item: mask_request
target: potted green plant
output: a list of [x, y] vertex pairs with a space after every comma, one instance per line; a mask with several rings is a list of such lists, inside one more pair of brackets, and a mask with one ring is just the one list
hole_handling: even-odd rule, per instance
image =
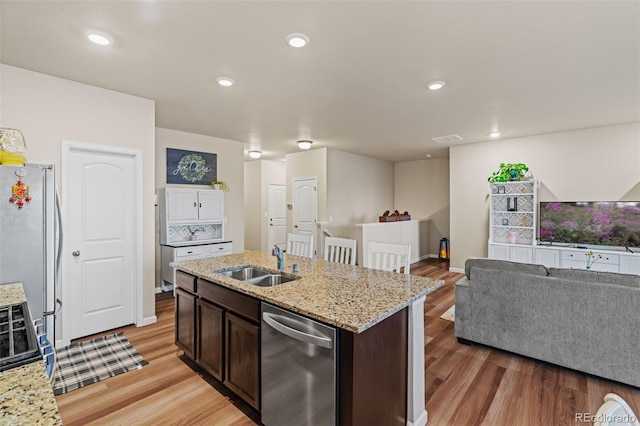
[[525, 174], [529, 169], [525, 164], [521, 163], [501, 163], [498, 171], [492, 173], [488, 180], [490, 183], [499, 182], [516, 181], [523, 180]]
[[216, 181], [212, 181], [211, 184], [210, 184], [213, 189], [223, 190], [224, 191], [228, 191], [228, 186], [225, 182], [217, 180]]

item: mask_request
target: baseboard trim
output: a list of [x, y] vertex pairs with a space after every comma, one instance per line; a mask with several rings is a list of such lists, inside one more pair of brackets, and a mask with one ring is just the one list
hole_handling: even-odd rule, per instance
[[428, 415], [426, 410], [423, 410], [419, 417], [418, 418], [413, 420], [414, 421], [407, 421], [407, 426], [423, 426], [427, 425]]
[[462, 268], [456, 268], [450, 267], [449, 270], [451, 272], [461, 273], [465, 273], [465, 270]]
[[157, 322], [157, 316], [154, 315], [149, 317], [143, 318], [142, 322], [138, 324], [136, 324], [137, 327], [141, 327], [153, 324]]
[[411, 264], [424, 260], [432, 258], [438, 258], [438, 255], [436, 254], [427, 254], [414, 259], [412, 259], [410, 260], [410, 264]]

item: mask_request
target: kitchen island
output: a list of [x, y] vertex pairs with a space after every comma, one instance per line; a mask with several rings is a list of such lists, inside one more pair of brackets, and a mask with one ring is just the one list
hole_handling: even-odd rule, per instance
[[[395, 410], [391, 424], [424, 425], [427, 419], [424, 403], [424, 350], [423, 305], [426, 295], [443, 285], [443, 281], [293, 256], [285, 255], [284, 275], [297, 279], [277, 286], [260, 287], [214, 272], [241, 265], [263, 267], [277, 272], [276, 259], [268, 253], [248, 251], [244, 253], [172, 264], [181, 272], [176, 297], [176, 341], [188, 356], [197, 362], [200, 358], [198, 350], [199, 328], [188, 323], [190, 316], [196, 318], [195, 308], [202, 300], [200, 289], [205, 293], [222, 295], [221, 306], [231, 306], [229, 315], [234, 318], [236, 314], [248, 318], [259, 338], [259, 327], [252, 301], [265, 302], [338, 328], [340, 332], [339, 397], [340, 424], [380, 424], [381, 416], [389, 415], [389, 410]], [[243, 389], [237, 392], [233, 385], [229, 387], [260, 410], [259, 394], [244, 398]], [[234, 294], [246, 299], [243, 304], [223, 301]], [[179, 340], [187, 340], [187, 345], [182, 347]], [[193, 315], [189, 309], [181, 311], [181, 307], [193, 308]], [[293, 263], [297, 264], [297, 272], [293, 273]], [[208, 369], [215, 376], [218, 369]]]

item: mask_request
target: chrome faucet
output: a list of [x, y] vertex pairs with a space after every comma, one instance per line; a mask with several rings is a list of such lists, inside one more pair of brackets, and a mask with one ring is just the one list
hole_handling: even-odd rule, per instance
[[277, 264], [278, 270], [284, 270], [284, 251], [280, 247], [276, 246], [272, 249], [272, 255], [277, 257]]

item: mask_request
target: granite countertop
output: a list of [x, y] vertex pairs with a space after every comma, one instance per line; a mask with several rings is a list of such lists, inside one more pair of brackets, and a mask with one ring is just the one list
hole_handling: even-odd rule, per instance
[[[170, 264], [179, 270], [217, 283], [221, 285], [256, 298], [355, 333], [360, 333], [411, 304], [412, 302], [442, 286], [445, 281], [376, 270], [362, 267], [309, 259], [305, 257], [285, 255], [285, 275], [298, 276], [299, 279], [272, 287], [259, 287], [213, 272], [217, 270], [242, 265], [258, 266], [272, 270], [277, 273], [277, 259], [269, 253], [253, 251], [246, 251], [243, 253], [195, 260]], [[292, 266], [295, 262], [298, 266], [298, 274], [292, 274]]]
[[[47, 376], [44, 363], [35, 361], [21, 366], [0, 372], [0, 424], [5, 425], [62, 425], [62, 421], [59, 415], [59, 411], [54, 396], [52, 387]], [[0, 305], [20, 303], [26, 300], [22, 285], [21, 283], [0, 285]]]
[[26, 301], [26, 297], [21, 283], [14, 283], [10, 284], [0, 285], [0, 306], [5, 306], [5, 305], [21, 303]]

